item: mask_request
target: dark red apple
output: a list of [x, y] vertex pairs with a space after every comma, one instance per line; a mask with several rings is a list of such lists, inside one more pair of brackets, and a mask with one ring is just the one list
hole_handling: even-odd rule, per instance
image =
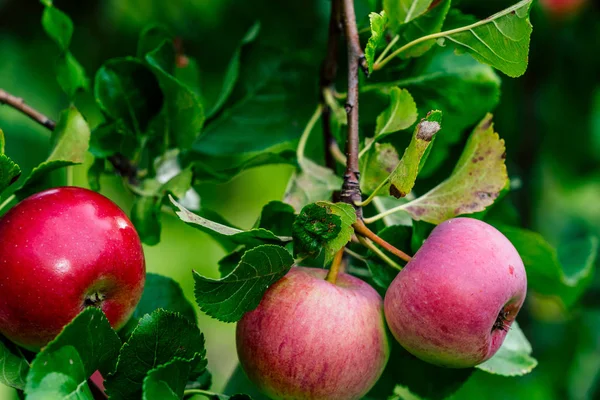
[[445, 222], [436, 227], [414, 257], [396, 277], [386, 292], [384, 306], [387, 323], [394, 336], [406, 350], [425, 361], [442, 366], [460, 368], [474, 366], [492, 357], [500, 347], [526, 296], [527, 280], [523, 263], [516, 249], [504, 235], [487, 223], [469, 218], [456, 218]]
[[142, 246], [138, 235], [132, 224], [122, 210], [107, 198], [90, 190], [74, 187], [59, 187], [41, 192], [25, 199], [8, 211], [0, 220], [0, 332], [14, 342], [28, 349], [37, 350], [55, 337], [65, 325], [87, 306], [93, 306], [102, 309], [113, 327], [119, 328], [127, 321], [141, 297], [145, 280], [145, 263]]
[[246, 314], [237, 325], [237, 350], [242, 367], [250, 379], [265, 393], [273, 399], [322, 399], [337, 400], [360, 399], [377, 382], [389, 358], [389, 348], [382, 308], [382, 299], [372, 287], [359, 279], [346, 274], [339, 274], [336, 285], [325, 280], [326, 270], [312, 268], [294, 267], [280, 280], [267, 290], [258, 308]]
[[560, 19], [569, 17], [578, 14], [581, 10], [588, 0], [540, 0], [540, 4], [544, 10], [554, 18]]

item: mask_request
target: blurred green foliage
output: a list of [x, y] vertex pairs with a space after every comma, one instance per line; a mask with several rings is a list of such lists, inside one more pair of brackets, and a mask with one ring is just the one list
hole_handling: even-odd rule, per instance
[[[529, 67], [524, 77], [514, 80], [503, 78], [500, 101], [494, 112], [496, 129], [506, 141], [509, 176], [517, 189], [502, 205], [516, 221], [541, 233], [553, 245], [594, 233], [600, 235], [600, 42], [600, 6], [591, 0], [579, 14], [565, 18], [553, 18], [536, 3], [532, 11], [533, 32]], [[128, 0], [55, 1], [56, 5], [73, 19], [75, 27], [70, 49], [90, 76], [109, 58], [134, 54], [139, 33], [150, 23], [164, 23], [181, 41], [185, 53], [197, 60], [201, 72], [199, 83], [202, 97], [212, 103], [218, 98], [225, 68], [247, 30], [258, 20], [264, 42], [295, 53], [311, 68], [317, 69], [324, 53], [329, 11], [329, 1], [288, 2], [227, 0], [167, 1]], [[593, 399], [600, 395], [600, 277], [597, 273], [594, 283], [579, 306], [567, 313], [552, 298], [532, 295], [518, 319], [533, 346], [533, 354], [540, 363], [528, 377], [508, 379], [477, 372], [453, 399], [479, 399], [484, 395], [491, 399]], [[56, 46], [45, 34], [40, 23], [43, 7], [35, 1], [0, 0], [0, 87], [21, 96], [38, 109], [55, 118], [70, 103], [55, 80]], [[188, 299], [193, 300], [193, 269], [208, 277], [218, 277], [218, 261], [225, 253], [209, 236], [183, 224], [173, 216], [164, 216], [162, 240], [159, 245], [145, 248], [149, 271], [171, 276], [181, 284]], [[251, 170], [224, 184], [201, 184], [197, 188], [205, 206], [216, 211], [236, 225], [247, 229], [253, 225], [267, 201], [282, 199], [291, 166], [269, 166]], [[25, 175], [48, 155], [50, 132], [7, 107], [0, 107], [0, 126], [7, 137], [6, 152], [22, 167]], [[199, 324], [206, 337], [209, 363], [217, 391], [223, 388], [236, 364], [234, 325], [220, 322], [200, 313]], [[483, 17], [513, 3], [509, 0], [480, 1], [466, 0], [454, 2], [467, 12]], [[132, 197], [124, 191], [119, 178], [103, 178], [102, 191], [126, 210], [131, 210]], [[102, 118], [90, 91], [76, 95], [77, 106], [93, 128]], [[368, 0], [357, 0], [357, 18], [362, 27], [367, 26]], [[86, 170], [92, 161], [75, 169], [75, 185], [87, 186]], [[450, 167], [455, 162], [465, 141], [451, 146]], [[435, 174], [420, 184], [424, 187], [440, 180]], [[11, 392], [0, 387], [0, 399], [9, 398]], [[319, 134], [315, 134], [308, 145], [317, 148]], [[56, 184], [64, 182], [58, 173]]]

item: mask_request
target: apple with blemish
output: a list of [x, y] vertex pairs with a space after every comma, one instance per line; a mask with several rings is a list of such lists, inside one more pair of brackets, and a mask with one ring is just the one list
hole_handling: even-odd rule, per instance
[[129, 318], [141, 297], [145, 280], [145, 262], [142, 246], [138, 235], [132, 224], [122, 210], [107, 198], [90, 190], [74, 187], [59, 187], [41, 192], [25, 199], [8, 211], [0, 220], [0, 333], [16, 343], [28, 349], [37, 350], [45, 345], [59, 333], [63, 327], [87, 306], [98, 307], [103, 311], [114, 328], [120, 328]]
[[397, 341], [408, 351], [422, 360], [441, 366], [457, 368], [471, 367], [481, 363], [492, 357], [500, 347], [526, 296], [527, 278], [523, 263], [516, 249], [502, 233], [487, 223], [472, 218], [455, 218], [438, 225], [412, 259], [396, 277], [386, 292], [384, 306], [387, 323]]
[[280, 280], [268, 289], [257, 308], [247, 314], [238, 322], [236, 339], [239, 359], [246, 374], [263, 392], [273, 399], [333, 399], [340, 400], [359, 399], [369, 391], [381, 375], [389, 357], [389, 346], [383, 314], [383, 303], [381, 297], [371, 286], [359, 279], [346, 274], [339, 274], [335, 285], [325, 280], [327, 271], [322, 269], [294, 267]]

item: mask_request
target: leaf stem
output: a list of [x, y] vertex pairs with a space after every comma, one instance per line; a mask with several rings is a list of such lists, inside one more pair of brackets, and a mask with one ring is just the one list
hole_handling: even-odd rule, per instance
[[388, 44], [386, 47], [377, 59], [374, 64], [375, 65], [376, 65], [381, 62], [381, 61], [387, 54], [397, 42], [400, 38], [401, 37], [397, 34]]
[[407, 203], [405, 203], [393, 208], [384, 211], [371, 217], [365, 218], [363, 219], [364, 223], [369, 224], [373, 223], [387, 216], [395, 213], [404, 209]]
[[3, 201], [1, 205], [0, 203], [0, 212], [6, 207], [14, 200], [16, 199], [16, 198], [15, 194], [12, 194], [4, 200], [4, 203]]
[[[375, 197], [376, 197], [378, 192], [390, 181], [390, 177], [388, 176], [378, 185], [376, 189], [372, 190], [374, 191], [369, 195], [367, 199], [356, 204], [358, 206], [363, 207], [371, 203]], [[364, 218], [365, 221], [370, 218]]]
[[344, 251], [344, 246], [335, 255], [333, 261], [329, 269], [326, 279], [329, 283], [336, 284], [338, 274], [340, 273], [341, 267]]
[[302, 164], [307, 141], [310, 134], [320, 116], [321, 116], [322, 106], [323, 105], [319, 104], [311, 117], [304, 130], [300, 138], [296, 152], [298, 164]]
[[208, 398], [214, 397], [218, 397], [221, 396], [217, 393], [200, 389], [188, 389], [184, 391], [183, 395], [184, 397], [192, 395], [202, 395]]
[[[358, 241], [378, 256], [381, 260], [385, 262], [393, 268], [401, 271], [403, 267], [398, 264], [390, 258], [383, 252], [369, 239], [358, 234]], [[366, 262], [364, 258], [362, 259]]]
[[358, 236], [363, 236], [370, 239], [382, 247], [389, 252], [395, 255], [404, 261], [409, 262], [412, 258], [408, 255], [402, 251], [398, 249], [383, 239], [373, 232], [360, 220], [353, 224], [354, 229]]
[[379, 70], [399, 54], [416, 45], [429, 40], [432, 40], [444, 37], [457, 33], [464, 32], [489, 23], [520, 8], [524, 5], [531, 2], [533, 0], [523, 0], [516, 4], [489, 17], [469, 25], [445, 31], [424, 36], [412, 41], [397, 49], [384, 59], [373, 64], [373, 70]]

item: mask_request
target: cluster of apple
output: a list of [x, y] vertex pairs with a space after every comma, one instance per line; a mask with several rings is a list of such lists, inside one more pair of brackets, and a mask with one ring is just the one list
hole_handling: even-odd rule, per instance
[[397, 276], [388, 289], [384, 299], [368, 284], [350, 275], [340, 274], [335, 285], [325, 280], [326, 270], [311, 268], [295, 267], [283, 278], [268, 289], [257, 309], [246, 314], [237, 325], [237, 348], [240, 361], [248, 377], [264, 392], [274, 399], [359, 399], [373, 387], [385, 368], [390, 353], [386, 324], [398, 342], [408, 351], [422, 360], [444, 367], [461, 368], [472, 367], [492, 357], [500, 347], [525, 298], [527, 286], [526, 273], [520, 256], [507, 238], [489, 224], [471, 218], [456, 218], [438, 225], [414, 257]]
[[[240, 361], [249, 378], [264, 392], [275, 399], [358, 399], [369, 391], [382, 374], [389, 357], [388, 326], [396, 340], [413, 355], [436, 365], [458, 368], [474, 366], [492, 357], [501, 345], [525, 298], [527, 282], [523, 263], [509, 240], [489, 224], [473, 219], [457, 218], [438, 225], [414, 257], [397, 276], [388, 289], [384, 299], [366, 282], [347, 274], [339, 274], [335, 285], [325, 280], [326, 270], [296, 266], [283, 278], [267, 290], [259, 306], [241, 319], [237, 327], [237, 348]], [[120, 208], [100, 194], [82, 188], [64, 187], [45, 191], [27, 198], [11, 209], [0, 221], [0, 333], [21, 346], [35, 351], [53, 339], [65, 325], [87, 306], [102, 308], [113, 327], [117, 329], [127, 321], [141, 297], [145, 279], [145, 261], [139, 237], [130, 221]]]

